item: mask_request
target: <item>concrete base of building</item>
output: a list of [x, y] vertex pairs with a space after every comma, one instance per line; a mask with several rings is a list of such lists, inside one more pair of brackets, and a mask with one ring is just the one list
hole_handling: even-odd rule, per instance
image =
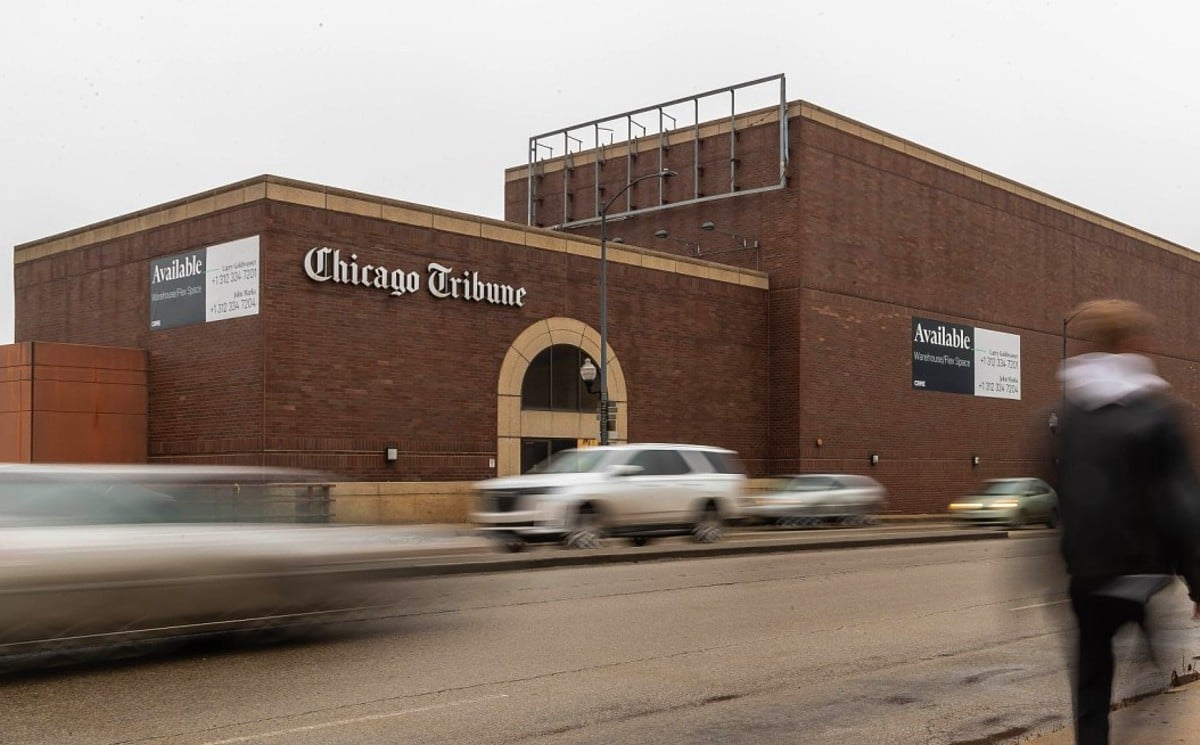
[[336, 523], [359, 524], [424, 524], [428, 523], [457, 524], [467, 522], [472, 491], [472, 482], [342, 482], [332, 484], [332, 521]]

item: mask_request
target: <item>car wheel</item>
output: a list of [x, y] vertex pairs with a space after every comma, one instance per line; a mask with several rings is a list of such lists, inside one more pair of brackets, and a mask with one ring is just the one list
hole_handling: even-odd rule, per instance
[[630, 542], [632, 546], [638, 547], [642, 547], [650, 543], [651, 539], [649, 536], [635, 536], [630, 538]]
[[723, 538], [724, 530], [723, 522], [718, 508], [715, 503], [709, 502], [705, 507], [699, 519], [693, 528], [692, 535], [693, 540], [698, 543], [714, 543], [719, 541]]
[[1021, 529], [1026, 523], [1026, 515], [1024, 510], [1018, 510], [1010, 522], [1008, 526], [1011, 529]]
[[526, 541], [518, 537], [511, 537], [503, 540], [501, 545], [504, 551], [510, 553], [519, 553], [525, 550], [527, 546]]
[[1046, 521], [1047, 528], [1054, 529], [1058, 527], [1059, 517], [1057, 508], [1052, 508], [1050, 511]]
[[565, 546], [569, 548], [586, 549], [600, 548], [603, 544], [604, 531], [602, 521], [599, 515], [591, 505], [584, 504], [578, 509], [571, 529], [564, 540]]

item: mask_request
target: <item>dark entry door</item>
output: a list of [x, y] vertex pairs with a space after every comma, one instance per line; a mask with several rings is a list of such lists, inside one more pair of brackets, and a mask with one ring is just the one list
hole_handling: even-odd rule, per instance
[[521, 473], [528, 472], [531, 468], [549, 457], [553, 454], [562, 450], [576, 447], [578, 442], [574, 439], [558, 438], [523, 438], [521, 442]]

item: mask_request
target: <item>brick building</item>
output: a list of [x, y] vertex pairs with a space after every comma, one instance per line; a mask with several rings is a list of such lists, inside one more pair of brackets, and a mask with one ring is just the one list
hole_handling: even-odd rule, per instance
[[[1188, 319], [1199, 304], [1198, 265], [1189, 250], [820, 108], [782, 98], [778, 105], [602, 144], [547, 158], [534, 137], [530, 162], [506, 171], [506, 222], [487, 219], [266, 175], [15, 248], [16, 340], [142, 349], [146, 356], [146, 452], [149, 460], [318, 467], [360, 482], [462, 482], [521, 470], [537, 453], [596, 437], [594, 402], [575, 377], [578, 360], [599, 355], [599, 210], [607, 201], [610, 388], [618, 409], [615, 440], [708, 442], [739, 450], [752, 475], [802, 471], [871, 473], [890, 487], [894, 512], [932, 512], [980, 479], [1033, 472], [1029, 446], [1050, 437], [1047, 416], [1058, 400], [1054, 375], [1062, 355], [1064, 314], [1082, 299], [1118, 295], [1143, 302], [1164, 320], [1156, 362], [1184, 397], [1196, 401], [1197, 332]], [[620, 191], [634, 179], [662, 169], [677, 173]], [[11, 404], [0, 424], [22, 421]]]
[[[598, 422], [584, 395], [564, 406], [522, 407], [522, 385], [533, 362], [553, 345], [565, 345], [598, 359], [597, 241], [265, 176], [16, 248], [17, 340], [136, 348], [148, 352], [148, 456], [150, 460], [313, 467], [358, 480], [469, 480], [520, 470], [522, 441], [588, 441], [598, 435]], [[631, 427], [639, 438], [672, 439], [685, 436], [727, 443], [753, 456], [766, 435], [758, 415], [766, 405], [766, 372], [758, 363], [766, 347], [765, 274], [616, 244], [608, 251], [611, 297], [610, 390], [618, 408], [615, 439], [623, 440]], [[729, 382], [715, 395], [678, 407], [674, 402], [695, 393], [688, 372], [701, 368]], [[578, 358], [570, 370], [568, 397], [580, 386]], [[236, 283], [244, 295], [221, 299], [219, 289]], [[727, 323], [738, 327], [737, 337], [718, 345]]]

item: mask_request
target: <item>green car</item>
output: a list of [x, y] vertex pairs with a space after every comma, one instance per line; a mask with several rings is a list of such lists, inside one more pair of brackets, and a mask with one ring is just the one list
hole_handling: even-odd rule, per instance
[[958, 499], [949, 505], [949, 511], [952, 518], [969, 523], [1003, 525], [1013, 529], [1032, 523], [1042, 523], [1051, 529], [1058, 525], [1058, 505], [1056, 492], [1046, 482], [1036, 478], [1007, 478], [985, 481], [981, 490], [976, 494]]

